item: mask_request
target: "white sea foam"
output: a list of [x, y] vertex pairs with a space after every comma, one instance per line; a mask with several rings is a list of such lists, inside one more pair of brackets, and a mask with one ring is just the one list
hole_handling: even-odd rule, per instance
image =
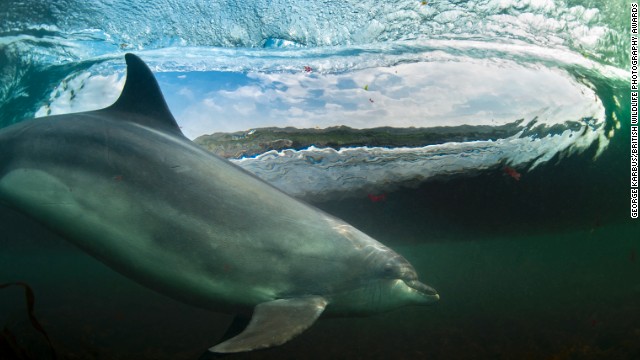
[[509, 166], [517, 168], [532, 168], [548, 161], [560, 153], [582, 152], [598, 140], [603, 148], [609, 143], [602, 128], [595, 130], [585, 125], [572, 131], [568, 129], [559, 134], [548, 135], [540, 138], [518, 135], [493, 141], [454, 142], [415, 148], [393, 148], [367, 147], [345, 148], [339, 150], [312, 147], [302, 150], [271, 151], [256, 157], [233, 160], [236, 164], [253, 173], [291, 195], [316, 200], [327, 200], [339, 197], [361, 196], [369, 192], [379, 192], [393, 190], [400, 186], [412, 186], [429, 179], [452, 176], [464, 176], [488, 169]]

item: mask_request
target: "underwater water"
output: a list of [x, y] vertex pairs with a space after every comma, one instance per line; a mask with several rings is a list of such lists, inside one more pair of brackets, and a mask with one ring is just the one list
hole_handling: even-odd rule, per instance
[[[272, 349], [230, 356], [238, 359], [403, 358], [448, 359], [640, 359], [640, 224], [629, 216], [630, 95], [629, 90], [630, 2], [577, 0], [394, 1], [248, 2], [198, 1], [114, 1], [98, 5], [69, 0], [50, 3], [7, 0], [0, 10], [0, 127], [5, 127], [32, 117], [96, 109], [110, 105], [121, 91], [125, 76], [124, 53], [133, 52], [149, 63], [184, 134], [283, 190], [345, 220], [403, 255], [414, 265], [421, 279], [438, 290], [442, 300], [430, 307], [409, 307], [370, 317], [323, 319], [289, 343]], [[222, 337], [232, 316], [190, 307], [146, 289], [9, 209], [0, 209], [0, 283], [24, 281], [35, 290], [35, 314], [51, 339], [59, 359], [195, 359]], [[0, 289], [0, 322], [34, 358], [50, 358], [46, 341], [30, 324], [21, 288]]]

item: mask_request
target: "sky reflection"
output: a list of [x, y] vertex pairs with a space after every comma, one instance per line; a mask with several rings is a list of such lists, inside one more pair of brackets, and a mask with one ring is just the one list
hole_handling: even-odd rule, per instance
[[[526, 122], [536, 119], [540, 123], [554, 124], [586, 118], [605, 119], [602, 104], [590, 88], [576, 81], [563, 71], [544, 67], [534, 68], [511, 63], [470, 60], [466, 62], [455, 61], [410, 63], [387, 67], [378, 67], [339, 73], [325, 74], [302, 69], [298, 72], [249, 73], [216, 71], [200, 72], [160, 72], [156, 75], [170, 108], [186, 135], [191, 138], [215, 132], [229, 132], [269, 126], [307, 128], [323, 128], [331, 126], [345, 125], [355, 128], [370, 128], [383, 126], [402, 127], [421, 127], [471, 125], [500, 125], [522, 119]], [[107, 106], [116, 99], [123, 84], [123, 75], [100, 76], [84, 73], [68, 81], [53, 92], [51, 104], [42, 108], [37, 115], [84, 111]]]

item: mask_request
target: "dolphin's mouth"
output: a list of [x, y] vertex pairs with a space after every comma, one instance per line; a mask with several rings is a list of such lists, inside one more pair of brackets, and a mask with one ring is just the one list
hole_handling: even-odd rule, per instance
[[437, 291], [431, 287], [422, 283], [417, 280], [413, 280], [409, 281], [404, 281], [408, 286], [418, 292], [430, 302], [434, 302], [439, 301], [440, 297]]

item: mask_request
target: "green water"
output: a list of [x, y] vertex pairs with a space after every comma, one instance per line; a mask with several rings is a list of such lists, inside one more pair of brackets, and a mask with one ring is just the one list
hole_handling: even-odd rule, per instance
[[[559, 234], [476, 239], [400, 246], [395, 247], [414, 264], [423, 278], [439, 290], [442, 300], [431, 307], [407, 308], [368, 318], [323, 319], [303, 335], [282, 347], [233, 357], [240, 359], [309, 358], [313, 359], [336, 358], [384, 359], [388, 358], [477, 359], [636, 359], [640, 354], [640, 312], [636, 301], [640, 296], [640, 247], [635, 237], [639, 229], [637, 223], [626, 223], [584, 231], [571, 231]], [[3, 276], [18, 276], [36, 288], [37, 314], [53, 339], [57, 349], [64, 358], [155, 359], [184, 359], [195, 358], [222, 335], [231, 318], [180, 304], [137, 285], [71, 247], [60, 244], [57, 248], [38, 252], [28, 245], [0, 254], [0, 264], [13, 264], [12, 269], [2, 268]], [[39, 334], [32, 330], [22, 309], [22, 292], [16, 289], [3, 291], [1, 318], [31, 351], [46, 358], [47, 349]]]

